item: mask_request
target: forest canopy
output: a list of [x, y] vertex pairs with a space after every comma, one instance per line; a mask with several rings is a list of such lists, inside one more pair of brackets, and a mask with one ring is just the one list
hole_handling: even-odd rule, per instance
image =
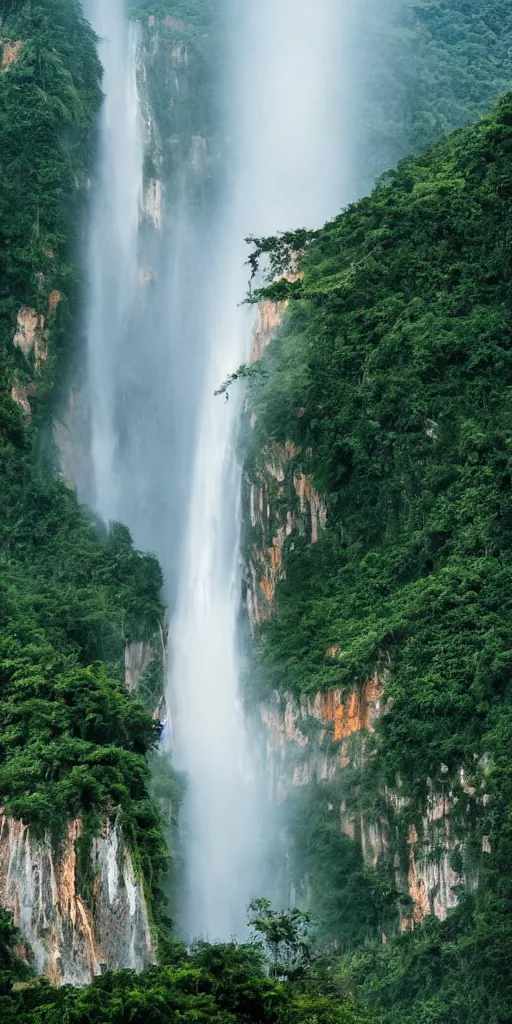
[[[107, 812], [116, 815], [136, 862], [159, 906], [159, 879], [168, 859], [160, 813], [151, 798], [148, 756], [158, 740], [158, 726], [141, 700], [126, 691], [124, 676], [125, 645], [160, 637], [165, 612], [161, 601], [162, 573], [155, 557], [135, 551], [128, 529], [116, 523], [105, 529], [80, 502], [55, 471], [56, 453], [49, 442], [57, 386], [63, 387], [73, 356], [72, 336], [77, 329], [81, 289], [76, 252], [85, 192], [94, 154], [94, 122], [101, 103], [101, 73], [96, 38], [77, 0], [6, 3], [0, 5], [2, 24], [0, 55], [9, 47], [9, 61], [0, 75], [0, 473], [2, 499], [0, 503], [0, 803], [7, 813], [31, 826], [36, 836], [50, 835], [57, 846], [71, 817], [81, 816], [89, 842]], [[13, 343], [20, 309], [46, 324], [40, 340], [47, 357], [38, 366], [34, 356]]]
[[[419, 158], [405, 160], [369, 197], [352, 206], [307, 241], [298, 282], [284, 281], [279, 297], [291, 301], [283, 323], [248, 383], [253, 424], [247, 433], [247, 472], [256, 483], [263, 478], [269, 445], [286, 446], [294, 453], [286, 472], [308, 474], [327, 507], [327, 522], [315, 545], [293, 532], [283, 546], [285, 576], [276, 591], [277, 616], [259, 626], [258, 699], [274, 691], [311, 696], [338, 686], [347, 694], [381, 670], [385, 678], [385, 709], [372, 742], [373, 757], [350, 775], [342, 793], [337, 782], [297, 797], [291, 823], [297, 878], [306, 876], [323, 941], [338, 941], [347, 951], [346, 969], [370, 999], [384, 1000], [392, 1021], [405, 1019], [454, 1022], [506, 1021], [511, 1010], [510, 961], [512, 946], [510, 839], [511, 768], [505, 752], [511, 738], [510, 572], [511, 568], [512, 301], [509, 246], [512, 188], [512, 94], [476, 126], [460, 130]], [[455, 808], [451, 816], [451, 840], [459, 852], [452, 862], [461, 877], [479, 879], [446, 922], [429, 922], [413, 936], [365, 949], [400, 905], [394, 882], [395, 857], [403, 856], [410, 828], [420, 829], [431, 791], [448, 795]], [[337, 825], [330, 826], [327, 808], [342, 800], [377, 822], [384, 812], [391, 819], [391, 846], [381, 852], [378, 874], [370, 875]], [[413, 983], [418, 958], [432, 956], [434, 945], [441, 957], [439, 971]], [[271, 544], [286, 511], [277, 507], [268, 526], [268, 541], [254, 528], [255, 545]], [[400, 803], [396, 814], [382, 798], [400, 780]], [[275, 259], [280, 242], [259, 239], [256, 250]], [[273, 300], [276, 286], [271, 283], [258, 297]]]

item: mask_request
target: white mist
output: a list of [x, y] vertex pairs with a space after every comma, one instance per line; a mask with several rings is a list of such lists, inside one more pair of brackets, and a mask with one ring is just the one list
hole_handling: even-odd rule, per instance
[[89, 286], [87, 331], [88, 341], [88, 388], [90, 411], [92, 482], [92, 503], [98, 514], [107, 522], [122, 515], [123, 503], [118, 484], [118, 436], [116, 428], [116, 382], [124, 356], [123, 345], [137, 288], [137, 247], [142, 197], [143, 147], [136, 77], [137, 27], [126, 19], [124, 0], [88, 0], [87, 13], [100, 39], [100, 56], [104, 69], [103, 87], [105, 95], [100, 124], [99, 165], [93, 187], [89, 236], [88, 275]]
[[[226, 119], [231, 145], [232, 179], [226, 186], [226, 199], [218, 218], [215, 263], [211, 270], [215, 286], [207, 319], [207, 360], [185, 552], [178, 586], [178, 609], [171, 633], [172, 667], [169, 702], [173, 712], [177, 765], [188, 773], [189, 786], [184, 816], [185, 886], [182, 901], [182, 925], [186, 934], [224, 940], [243, 933], [246, 903], [265, 894], [260, 852], [260, 798], [266, 780], [255, 778], [250, 739], [240, 703], [240, 671], [237, 636], [241, 586], [239, 560], [241, 471], [233, 452], [239, 408], [235, 390], [228, 404], [212, 393], [248, 356], [252, 320], [236, 309], [248, 286], [244, 236], [304, 226], [319, 226], [352, 196], [346, 112], [351, 108], [344, 76], [343, 28], [348, 18], [344, 2], [325, 0], [313, 5], [295, 0], [261, 0], [257, 4], [239, 3], [227, 12], [232, 31]], [[344, 137], [346, 148], [340, 159], [340, 139]]]
[[[194, 162], [185, 159], [179, 195], [165, 194], [161, 230], [145, 251], [142, 204], [144, 146], [137, 82], [137, 36], [125, 18], [124, 0], [88, 0], [87, 11], [100, 38], [105, 75], [99, 168], [92, 190], [88, 276], [88, 394], [92, 434], [93, 504], [104, 521], [119, 518], [130, 526], [137, 546], [154, 550], [161, 560], [173, 613], [170, 634], [168, 704], [172, 715], [176, 760], [189, 782], [182, 827], [185, 873], [179, 904], [181, 929], [188, 938], [228, 939], [244, 932], [245, 906], [252, 897], [266, 895], [261, 849], [262, 798], [267, 781], [258, 775], [240, 699], [239, 625], [241, 588], [240, 570], [241, 470], [234, 454], [241, 395], [235, 390], [228, 403], [213, 392], [248, 357], [254, 318], [251, 310], [237, 308], [247, 289], [245, 236], [320, 224], [354, 196], [350, 82], [350, 40], [353, 0], [258, 0], [223, 0], [229, 35], [223, 125], [218, 125], [216, 145], [225, 137], [224, 178], [215, 203], [188, 201], [186, 183]], [[153, 282], [149, 291], [140, 283], [149, 251]]]

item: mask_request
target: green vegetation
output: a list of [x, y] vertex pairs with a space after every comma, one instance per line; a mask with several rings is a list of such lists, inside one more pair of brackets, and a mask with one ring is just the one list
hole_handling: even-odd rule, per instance
[[[170, 941], [162, 949], [161, 964], [137, 976], [132, 972], [107, 973], [82, 992], [67, 987], [57, 991], [44, 982], [27, 982], [26, 973], [17, 964], [11, 948], [17, 936], [9, 920], [0, 918], [0, 981], [6, 979], [0, 990], [0, 1016], [3, 1024], [109, 1024], [179, 1024], [342, 1024], [377, 1024], [377, 1018], [369, 1011], [357, 1007], [348, 996], [346, 984], [332, 972], [330, 961], [308, 963], [293, 981], [269, 977], [269, 964], [262, 945], [255, 941], [242, 945], [228, 944], [212, 946], [200, 942], [188, 951], [179, 943]], [[296, 960], [301, 942], [296, 926], [302, 915], [295, 910], [285, 914], [276, 914], [291, 958]], [[13, 991], [9, 992], [8, 979], [17, 981]]]
[[[397, 909], [409, 910], [410, 900], [408, 895], [397, 891], [395, 879], [386, 858], [375, 867], [365, 864], [361, 848], [360, 835], [354, 829], [354, 839], [344, 833], [340, 826], [340, 806], [344, 803], [346, 813], [357, 782], [361, 782], [360, 774], [347, 769], [331, 783], [314, 780], [306, 787], [299, 788], [290, 797], [284, 806], [283, 825], [290, 835], [289, 852], [289, 870], [298, 887], [304, 905], [309, 905], [313, 912], [311, 934], [316, 948], [327, 949], [333, 942], [337, 950], [347, 951], [373, 940], [380, 942], [382, 934], [392, 934], [396, 929]], [[360, 799], [353, 802], [360, 815], [362, 807]]]
[[308, 932], [309, 915], [297, 908], [281, 912], [273, 909], [269, 900], [262, 898], [251, 901], [248, 910], [250, 915], [249, 924], [257, 935], [261, 935], [263, 944], [269, 963], [269, 971], [272, 977], [290, 980], [304, 976], [309, 968], [311, 953]]
[[[387, 815], [391, 843], [379, 865], [393, 901], [393, 855], [402, 856], [411, 824], [420, 829], [430, 791], [452, 800], [451, 839], [457, 845], [457, 872], [480, 883], [443, 925], [432, 921], [415, 936], [372, 947], [347, 964], [370, 999], [389, 1000], [390, 1020], [401, 1020], [394, 1005], [402, 999], [405, 1017], [420, 1022], [494, 1022], [508, 1019], [512, 1009], [510, 966], [512, 943], [510, 848], [512, 773], [507, 753], [511, 736], [510, 574], [511, 570], [511, 476], [512, 298], [508, 249], [511, 226], [512, 95], [477, 126], [460, 131], [419, 159], [405, 161], [376, 191], [307, 240], [300, 283], [281, 282], [279, 296], [293, 300], [285, 321], [251, 381], [251, 396], [258, 420], [250, 442], [249, 473], [264, 473], [267, 446], [292, 442], [296, 451], [286, 471], [310, 473], [328, 508], [327, 527], [315, 546], [293, 533], [284, 546], [286, 578], [277, 588], [278, 617], [261, 628], [259, 644], [266, 688], [298, 694], [363, 685], [377, 667], [386, 679], [386, 708], [373, 741], [373, 756], [355, 772], [344, 796], [376, 823]], [[313, 889], [324, 935], [346, 944], [346, 903], [357, 869], [351, 844], [305, 807], [298, 817], [296, 851]], [[382, 804], [386, 788], [400, 786], [400, 810]], [[382, 886], [376, 882], [374, 925], [377, 934]], [[438, 969], [419, 972], [436, 948]], [[268, 534], [272, 534], [284, 511], [278, 508]], [[258, 294], [274, 297], [273, 285]]]
[[[34, 373], [34, 353], [26, 357], [11, 345], [19, 307], [28, 307], [46, 319], [50, 335], [49, 357], [39, 376], [37, 401], [40, 420], [47, 413], [48, 397], [55, 383], [60, 358], [67, 351], [69, 357], [73, 310], [77, 302], [77, 276], [73, 264], [73, 254], [80, 228], [80, 216], [92, 151], [92, 124], [101, 100], [99, 64], [94, 33], [82, 16], [79, 0], [47, 0], [43, 3], [1, 0], [0, 7], [0, 60], [12, 44], [22, 44], [0, 77], [0, 130], [2, 137], [0, 168], [0, 369], [3, 387], [7, 388], [13, 377], [30, 389]], [[49, 295], [56, 290], [63, 299], [48, 319]]]
[[[126, 644], [159, 637], [164, 615], [160, 597], [163, 576], [155, 558], [135, 552], [128, 530], [114, 523], [107, 533], [77, 501], [75, 494], [51, 473], [51, 454], [42, 442], [56, 380], [63, 377], [62, 355], [70, 359], [69, 338], [78, 309], [80, 283], [73, 262], [81, 206], [92, 153], [92, 128], [102, 95], [95, 37], [75, 0], [0, 4], [2, 52], [15, 55], [0, 77], [0, 350], [0, 473], [2, 500], [0, 507], [0, 802], [9, 814], [22, 819], [39, 835], [49, 832], [57, 845], [70, 818], [81, 815], [85, 827], [80, 849], [83, 854], [106, 814], [115, 815], [159, 911], [158, 879], [168, 859], [160, 813], [150, 796], [148, 755], [157, 741], [158, 727], [143, 702], [125, 691], [124, 654]], [[33, 351], [24, 352], [13, 344], [18, 312], [24, 306], [46, 320], [40, 330], [49, 355], [45, 364], [36, 368]], [[56, 290], [61, 298], [57, 309], [48, 317], [49, 296]], [[12, 400], [12, 385], [25, 397], [26, 409]], [[86, 896], [88, 881], [87, 857], [80, 860]]]
[[[276, 282], [254, 296], [292, 301], [284, 323], [258, 369], [244, 367], [226, 383], [249, 376], [258, 424], [249, 436], [248, 474], [264, 474], [267, 448], [291, 443], [284, 498], [272, 505], [269, 540], [294, 501], [293, 474], [308, 473], [327, 505], [327, 525], [315, 545], [293, 532], [283, 548], [286, 576], [277, 589], [278, 616], [260, 629], [258, 698], [275, 689], [300, 696], [335, 687], [361, 687], [377, 667], [386, 681], [385, 711], [374, 736], [352, 743], [349, 767], [333, 780], [304, 786], [283, 809], [291, 876], [313, 913], [310, 939], [302, 911], [277, 912], [263, 899], [250, 907], [259, 944], [183, 947], [169, 937], [159, 885], [176, 833], [183, 783], [155, 747], [159, 727], [151, 717], [162, 691], [163, 663], [155, 657], [134, 696], [124, 686], [125, 645], [145, 641], [159, 648], [163, 616], [160, 568], [153, 557], [136, 552], [124, 526], [101, 527], [54, 474], [43, 431], [72, 356], [81, 288], [74, 261], [101, 93], [96, 41], [77, 0], [0, 0], [0, 483], [0, 804], [57, 845], [70, 818], [81, 815], [85, 831], [77, 846], [81, 895], [91, 897], [90, 842], [106, 813], [117, 818], [151, 900], [153, 919], [160, 924], [160, 964], [139, 976], [108, 973], [82, 992], [37, 983], [16, 953], [20, 939], [9, 916], [0, 910], [0, 1018], [7, 1024], [147, 1024], [165, 1021], [302, 1024], [505, 1024], [512, 1018], [512, 828], [510, 592], [511, 554], [511, 294], [512, 98], [505, 98], [493, 114], [384, 177], [377, 191], [321, 230], [256, 241], [252, 267], [267, 254], [274, 275], [302, 252], [303, 279]], [[358, 122], [361, 180], [368, 184], [406, 151], [420, 152], [451, 128], [472, 121], [511, 81], [512, 16], [505, 0], [431, 0], [395, 8], [392, 61], [380, 6], [369, 2], [373, 75]], [[173, 188], [195, 136], [210, 137], [215, 117], [211, 59], [217, 59], [218, 6], [186, 0], [140, 0], [127, 14], [144, 23], [143, 46], [154, 29], [175, 44], [175, 74], [185, 76], [184, 48], [191, 61], [179, 104], [164, 103], [169, 65], [162, 46], [148, 76], [149, 99], [159, 125], [162, 167], [145, 167]], [[398, 935], [398, 920], [411, 901], [397, 885], [397, 867], [406, 872], [410, 828], [420, 829], [431, 792], [451, 801], [452, 868], [467, 890], [445, 922], [429, 919], [412, 933]], [[340, 805], [350, 819], [385, 827], [388, 840], [372, 867], [361, 854], [362, 825], [347, 835], [340, 829]], [[44, 359], [13, 344], [18, 313], [24, 306], [37, 318]], [[332, 735], [325, 736], [324, 754], [340, 754]]]
[[351, 124], [356, 143], [356, 174], [362, 186], [358, 191], [363, 194], [370, 189], [383, 170], [394, 166], [404, 156], [424, 150], [454, 129], [471, 123], [488, 111], [492, 103], [512, 85], [512, 12], [507, 0], [421, 0], [405, 5], [399, 0], [360, 0], [360, 34], [353, 40], [354, 72], [353, 91], [356, 114]]

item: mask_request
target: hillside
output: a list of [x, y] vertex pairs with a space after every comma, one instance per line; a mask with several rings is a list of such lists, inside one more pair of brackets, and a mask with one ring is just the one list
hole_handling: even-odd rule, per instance
[[[58, 851], [75, 858], [70, 828], [76, 841], [76, 896], [92, 915], [101, 899], [92, 884], [102, 856], [94, 842], [102, 835], [113, 838], [119, 829], [157, 918], [163, 907], [158, 881], [169, 860], [160, 816], [149, 794], [150, 776], [147, 758], [159, 735], [149, 706], [125, 688], [125, 665], [134, 645], [144, 643], [159, 650], [164, 611], [160, 597], [163, 575], [155, 558], [135, 552], [127, 528], [115, 523], [108, 531], [91, 516], [55, 471], [56, 453], [49, 442], [55, 394], [64, 387], [73, 358], [82, 296], [77, 260], [87, 183], [94, 153], [93, 128], [101, 97], [96, 39], [77, 2], [55, 0], [47, 6], [11, 4], [2, 28], [0, 90], [2, 146], [0, 172], [0, 469], [2, 500], [0, 511], [0, 782], [3, 844], [2, 857], [10, 864], [8, 878], [2, 880], [2, 899], [9, 905], [24, 897], [23, 854], [17, 843], [17, 821], [29, 828], [31, 856], [41, 871], [54, 870], [51, 854], [46, 868], [45, 843], [56, 853], [57, 891], [33, 899], [40, 913], [49, 914], [54, 937], [70, 909], [63, 906]], [[64, 946], [89, 947], [87, 928], [73, 920], [73, 939], [54, 938]], [[80, 970], [74, 962], [53, 968], [55, 980]], [[37, 953], [37, 967], [47, 964], [48, 951]]]
[[[476, 126], [460, 131], [417, 160], [406, 160], [377, 190], [308, 239], [298, 281], [279, 281], [255, 293], [260, 302], [292, 301], [281, 327], [250, 375], [253, 424], [246, 472], [262, 499], [247, 531], [247, 561], [275, 588], [256, 625], [260, 660], [253, 682], [255, 700], [285, 702], [295, 722], [282, 772], [289, 777], [287, 823], [297, 885], [307, 878], [307, 893], [321, 936], [345, 949], [363, 948], [342, 966], [372, 999], [382, 999], [394, 1021], [408, 1018], [417, 1003], [417, 1021], [494, 1021], [507, 1019], [510, 1005], [510, 649], [510, 485], [511, 287], [509, 265], [512, 129], [512, 97]], [[261, 240], [257, 250], [270, 253], [273, 270], [304, 244], [303, 232], [280, 240]], [[384, 946], [365, 942], [400, 930], [411, 933]], [[329, 768], [319, 774], [310, 758], [316, 747]], [[304, 710], [317, 694], [325, 695], [322, 713]], [[316, 530], [307, 525], [316, 506]], [[420, 970], [434, 956], [436, 969]]]

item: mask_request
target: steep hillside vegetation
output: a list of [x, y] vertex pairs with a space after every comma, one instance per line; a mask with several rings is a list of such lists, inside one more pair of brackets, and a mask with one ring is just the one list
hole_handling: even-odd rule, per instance
[[0, 732], [0, 802], [5, 813], [30, 825], [32, 836], [51, 836], [56, 850], [70, 819], [81, 817], [83, 832], [80, 847], [84, 897], [92, 882], [88, 860], [90, 844], [106, 814], [115, 815], [147, 883], [156, 893], [158, 875], [167, 858], [159, 815], [150, 799], [147, 754], [156, 743], [156, 725], [144, 704], [126, 691], [124, 676], [125, 648], [159, 635], [164, 613], [160, 600], [161, 572], [155, 559], [135, 552], [126, 528], [114, 524], [108, 535], [77, 502], [75, 495], [51, 472], [51, 453], [40, 443], [51, 415], [50, 401], [70, 361], [81, 287], [76, 270], [76, 243], [93, 151], [93, 124], [101, 99], [99, 66], [94, 35], [75, 0], [48, 0], [44, 3], [2, 3], [0, 50], [0, 371]]
[[[322, 1021], [326, 1024], [376, 1024], [376, 1018], [346, 997], [343, 984], [330, 974], [328, 965], [297, 971], [294, 978], [289, 977], [284, 964], [280, 980], [270, 974], [262, 945], [253, 943], [242, 946], [228, 944], [215, 946], [199, 943], [189, 952], [180, 943], [169, 944], [162, 952], [162, 964], [138, 976], [128, 971], [105, 975], [84, 991], [68, 988], [53, 990], [45, 983], [17, 981], [13, 992], [8, 992], [14, 976], [12, 946], [15, 937], [0, 916], [0, 1013], [3, 1024], [57, 1024], [63, 1020], [72, 1024], [161, 1024], [178, 1021], [193, 1024], [299, 1024]], [[291, 916], [277, 917], [286, 927], [289, 941], [294, 931]], [[293, 942], [285, 941], [280, 948], [294, 954], [298, 951]]]
[[410, 4], [395, 0], [383, 3], [376, 0], [362, 0], [361, 32], [354, 41], [355, 66], [361, 67], [353, 102], [362, 104], [354, 125], [358, 138], [358, 173], [368, 190], [382, 170], [393, 166], [405, 155], [422, 151], [455, 128], [472, 122], [487, 111], [492, 103], [509, 88], [512, 80], [512, 13], [506, 0], [420, 0]]
[[[382, 690], [377, 720], [347, 726], [343, 717], [323, 742], [345, 767], [333, 780], [300, 785], [289, 799], [292, 861], [297, 880], [305, 879], [321, 937], [348, 949], [378, 937], [341, 967], [369, 1000], [390, 1006], [389, 1020], [432, 1022], [505, 1021], [511, 1012], [511, 737], [510, 575], [512, 552], [511, 462], [512, 302], [509, 247], [512, 187], [512, 99], [509, 95], [484, 121], [453, 136], [419, 159], [406, 161], [372, 194], [316, 233], [257, 242], [257, 253], [270, 253], [272, 274], [306, 243], [300, 280], [281, 280], [257, 292], [258, 300], [292, 300], [283, 324], [251, 377], [251, 403], [257, 422], [249, 437], [248, 475], [269, 494], [270, 519], [254, 517], [248, 536], [250, 555], [281, 547], [283, 563], [270, 618], [259, 625], [258, 699], [271, 700], [272, 690], [300, 701], [339, 691], [341, 704], [367, 700], [367, 681], [376, 675]], [[417, 928], [430, 909], [415, 890], [414, 858], [419, 859], [425, 823], [438, 821], [447, 831], [430, 833], [423, 856], [433, 866], [448, 853], [455, 888], [439, 916], [459, 899], [458, 908]], [[300, 479], [319, 494], [326, 511], [326, 525], [313, 540], [301, 524]], [[379, 936], [397, 931], [399, 921], [416, 932], [383, 946]], [[342, 747], [353, 730], [359, 746]], [[362, 841], [374, 835], [371, 857]], [[402, 891], [401, 871], [410, 884]]]

